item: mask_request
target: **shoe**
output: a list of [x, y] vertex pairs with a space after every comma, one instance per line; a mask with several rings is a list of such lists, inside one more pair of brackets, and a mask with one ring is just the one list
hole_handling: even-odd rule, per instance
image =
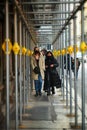
[[42, 94], [40, 89], [39, 92], [40, 97]]
[[35, 97], [39, 96], [38, 95], [38, 92], [36, 92]]
[[50, 96], [50, 93], [47, 93], [47, 96]]
[[52, 94], [55, 94], [54, 90], [53, 92], [52, 90]]
[[42, 94], [40, 91], [39, 93], [40, 97]]

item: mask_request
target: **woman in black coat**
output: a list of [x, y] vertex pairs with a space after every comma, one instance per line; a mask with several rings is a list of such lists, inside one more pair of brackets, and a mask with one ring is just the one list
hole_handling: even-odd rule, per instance
[[52, 92], [52, 94], [55, 94], [54, 86], [55, 86], [59, 85], [58, 80], [59, 77], [57, 72], [56, 67], [58, 67], [58, 62], [57, 61], [54, 57], [51, 51], [48, 51], [46, 55], [45, 64], [45, 69], [46, 67], [45, 74], [44, 86], [44, 90], [47, 91], [47, 95], [50, 95], [50, 89]]

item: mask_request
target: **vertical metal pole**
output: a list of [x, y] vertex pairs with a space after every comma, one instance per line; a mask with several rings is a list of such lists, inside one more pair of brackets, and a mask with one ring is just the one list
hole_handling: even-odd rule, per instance
[[[69, 78], [70, 84], [70, 115], [72, 115], [72, 78], [71, 65], [72, 63], [71, 58], [71, 54], [70, 56], [70, 60], [69, 58], [70, 64], [69, 62], [70, 66], [70, 80]], [[68, 32], [69, 37], [69, 41], [70, 45], [71, 45], [70, 41], [71, 43], [71, 31], [70, 33], [71, 27], [69, 23], [69, 34]]]
[[[23, 78], [24, 85], [23, 88], [23, 113], [25, 113], [25, 55], [22, 57], [24, 58], [23, 62], [24, 60], [23, 67], [23, 75], [24, 73]], [[23, 27], [23, 44], [25, 47], [25, 27]]]
[[[29, 56], [27, 56], [27, 65], [26, 63], [27, 71], [27, 103], [28, 105], [29, 95]], [[29, 49], [29, 40], [28, 31], [27, 34], [27, 49]]]
[[[20, 125], [22, 121], [22, 50], [20, 49], [20, 82], [19, 80], [20, 84]], [[21, 26], [22, 22], [21, 24], [21, 17], [19, 20], [19, 38], [20, 48], [22, 47], [22, 24]]]
[[[63, 93], [63, 102], [65, 100], [65, 96], [64, 93], [65, 95], [64, 84], [64, 54], [62, 57], [62, 76], [63, 80], [62, 78], [63, 82], [62, 80]], [[64, 32], [62, 35], [62, 46], [64, 50]]]
[[[66, 54], [66, 108], [68, 105], [68, 74], [67, 61], [67, 52]], [[65, 31], [65, 41], [66, 53], [67, 51], [67, 28]], [[65, 3], [65, 11], [66, 13], [67, 8]], [[67, 17], [65, 13], [65, 18]], [[65, 0], [65, 1], [66, 1], [67, 0]]]
[[[8, 40], [6, 40], [6, 53], [7, 51], [6, 58], [6, 100], [7, 98], [6, 103], [6, 130], [7, 130], [11, 129], [9, 127], [9, 60], [8, 47]], [[9, 9], [8, 4], [8, 0], [6, 0], [6, 11], [5, 9], [6, 13], [5, 12], [6, 16], [6, 39], [10, 38], [9, 37], [9, 11], [8, 7]]]
[[[60, 66], [59, 74], [60, 72], [60, 79], [61, 77], [61, 55], [59, 58]], [[59, 50], [60, 50], [61, 38], [60, 36], [59, 39]]]
[[[60, 63], [61, 67], [60, 65], [61, 71], [60, 76], [62, 81], [62, 55], [60, 55], [60, 61], [61, 65]], [[62, 35], [60, 35], [60, 52], [62, 49], [62, 44], [61, 46], [62, 42]]]
[[[64, 77], [63, 81], [64, 87], [64, 97], [65, 99], [66, 90], [65, 92], [66, 88], [65, 81], [66, 75], [64, 70]], [[66, 48], [65, 43], [66, 42], [65, 39], [65, 33], [66, 31], [64, 29], [64, 40], [63, 45], [64, 43], [64, 48]], [[65, 59], [64, 58], [66, 55], [63, 56], [63, 64], [65, 64], [64, 61]]]
[[[15, 125], [16, 129], [17, 130], [18, 130], [18, 79], [17, 70], [18, 66], [17, 65], [17, 58], [18, 58], [16, 54], [15, 57], [15, 89], [16, 103], [16, 125], [15, 123], [16, 127]], [[14, 11], [14, 41], [17, 42], [17, 11], [15, 6]]]
[[[74, 39], [74, 59], [75, 63], [74, 61], [75, 68], [74, 72], [75, 70], [74, 80], [74, 84], [75, 98], [75, 126], [78, 126], [78, 120], [77, 115], [78, 117], [77, 106], [77, 87], [76, 74], [76, 46], [75, 48], [76, 44], [76, 33], [77, 35], [76, 30], [76, 19], [75, 17], [73, 21], [74, 25], [73, 27]], [[74, 7], [75, 9], [75, 5], [74, 3]], [[74, 0], [74, 1], [75, 1], [76, 0]]]
[[[67, 65], [68, 67], [67, 56], [67, 52], [66, 54], [66, 107], [68, 107], [68, 68]], [[66, 46], [66, 53], [67, 51], [67, 30], [65, 30], [65, 40], [66, 44], [65, 42]]]
[[[63, 98], [63, 102], [65, 97], [64, 94], [64, 55], [62, 55], [62, 88]], [[62, 34], [62, 49], [64, 49], [64, 31]], [[62, 7], [61, 8], [63, 12], [63, 4], [61, 5]], [[63, 18], [63, 14], [62, 13], [61, 20]], [[62, 26], [63, 25], [63, 21], [61, 21]], [[62, 1], [63, 3], [63, 0]]]
[[[71, 65], [72, 61], [71, 63], [71, 54], [70, 56], [70, 60], [69, 58], [70, 64], [69, 62], [70, 66], [70, 80], [69, 78], [70, 86], [70, 115], [72, 115], [72, 78]], [[69, 23], [69, 29], [68, 33], [69, 39], [69, 47], [71, 44], [71, 23]], [[70, 13], [70, 4], [68, 4], [68, 10]]]
[[[28, 64], [28, 60], [26, 55], [26, 66], [25, 64], [26, 73], [25, 71], [26, 77], [25, 75], [26, 79], [26, 103], [28, 106], [28, 66], [29, 68]], [[26, 48], [28, 48], [28, 44], [27, 33], [27, 29], [26, 31]]]
[[[82, 130], [85, 130], [85, 71], [84, 58], [83, 60], [84, 55], [82, 52]], [[84, 6], [82, 6], [81, 15], [81, 35], [82, 33], [81, 37], [81, 41], [84, 41]]]
[[[62, 80], [61, 85], [61, 90], [63, 96], [63, 55], [61, 53], [61, 82]], [[60, 48], [61, 46], [60, 50], [64, 49], [63, 48], [63, 44], [62, 46], [63, 42], [63, 39], [62, 41], [63, 37], [63, 34], [61, 34], [61, 43]], [[63, 7], [62, 3], [61, 6], [61, 12], [63, 8]], [[60, 17], [62, 20], [62, 13]], [[62, 21], [59, 23], [62, 24]]]
[[[30, 62], [30, 57], [28, 58], [29, 62], [29, 88], [28, 86], [29, 90], [29, 97], [30, 99], [31, 90], [31, 86], [30, 88], [31, 84], [31, 75], [30, 77], [31, 73]], [[30, 42], [30, 33], [28, 37], [29, 45], [29, 49], [31, 47]]]

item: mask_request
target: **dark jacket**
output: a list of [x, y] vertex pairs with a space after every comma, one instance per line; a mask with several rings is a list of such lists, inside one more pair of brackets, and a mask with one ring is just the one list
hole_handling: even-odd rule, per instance
[[[59, 77], [58, 73], [56, 69], [58, 66], [59, 65], [56, 59], [52, 56], [53, 57], [48, 58], [50, 57], [46, 57], [45, 64], [45, 66], [48, 66], [45, 71], [45, 75], [44, 86], [44, 90], [48, 89], [47, 88], [47, 87], [58, 86], [59, 84]], [[51, 64], [55, 65], [52, 67], [50, 67]]]

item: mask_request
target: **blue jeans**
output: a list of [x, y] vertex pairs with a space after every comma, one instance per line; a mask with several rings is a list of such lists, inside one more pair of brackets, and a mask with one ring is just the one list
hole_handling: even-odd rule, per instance
[[34, 80], [35, 88], [36, 92], [39, 92], [37, 91], [41, 92], [42, 86], [42, 79], [41, 75], [38, 75], [38, 80]]

